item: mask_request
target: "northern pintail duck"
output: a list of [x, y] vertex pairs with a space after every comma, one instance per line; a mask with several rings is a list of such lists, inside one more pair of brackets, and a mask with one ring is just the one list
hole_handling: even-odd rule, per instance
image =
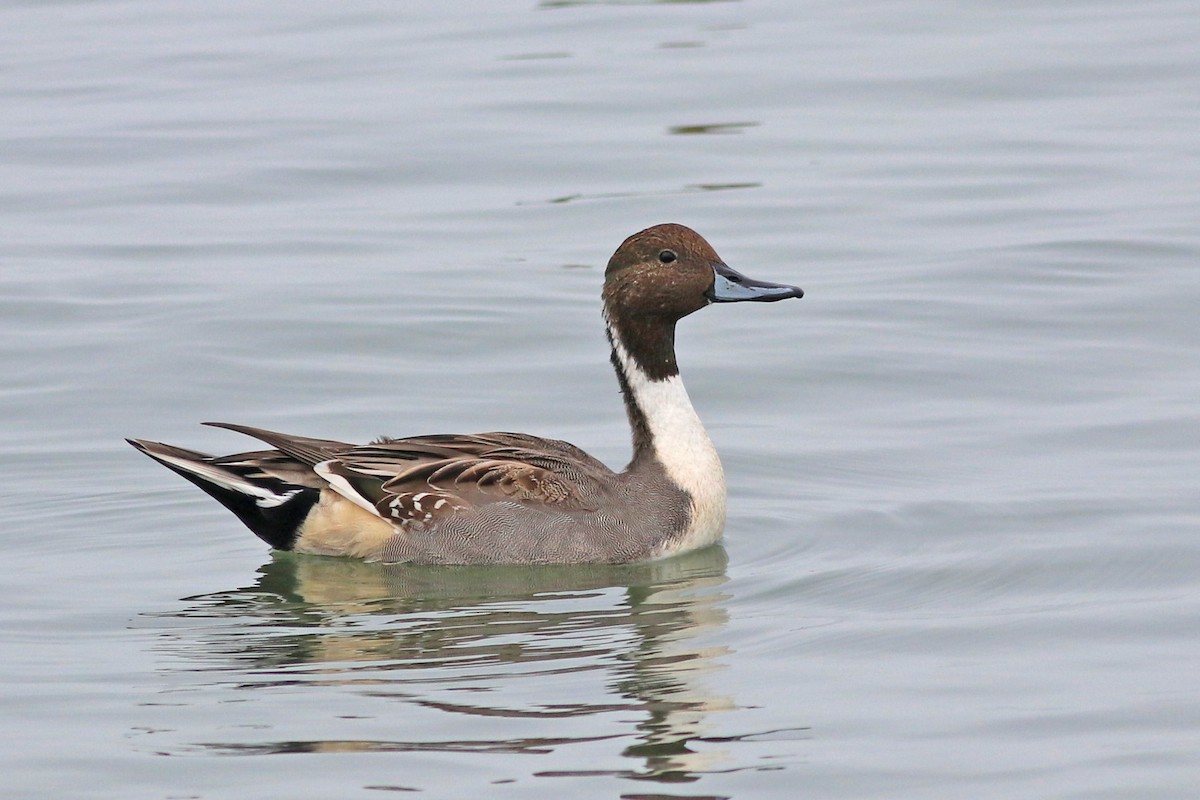
[[136, 448], [193, 483], [225, 506], [272, 548], [306, 553], [356, 557], [376, 561], [444, 564], [633, 562], [667, 556], [710, 545], [720, 538], [725, 523], [726, 486], [722, 465], [680, 379], [674, 348], [675, 325], [681, 318], [711, 303], [779, 300], [804, 296], [798, 287], [749, 279], [727, 266], [701, 236], [683, 225], [663, 223], [626, 238], [608, 262], [602, 296], [611, 356], [632, 430], [633, 460], [617, 473], [570, 443], [523, 434], [503, 432], [382, 439], [366, 445], [303, 437], [226, 423], [206, 423], [250, 435], [276, 449], [217, 457], [157, 442], [129, 440]]

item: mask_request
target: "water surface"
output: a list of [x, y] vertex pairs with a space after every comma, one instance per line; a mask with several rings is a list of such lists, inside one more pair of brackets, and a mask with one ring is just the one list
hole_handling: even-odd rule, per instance
[[[1200, 780], [1198, 418], [1200, 375], [1194, 309], [1200, 301], [1200, 21], [1191, 2], [1010, 4], [660, 3], [136, 4], [102, 1], [11, 4], [0, 11], [0, 513], [6, 576], [0, 595], [6, 735], [0, 782], [11, 797], [175, 798], [457, 796], [681, 798], [1187, 798]], [[603, 263], [626, 234], [665, 220], [691, 224], [742, 272], [805, 287], [799, 303], [708, 309], [680, 325], [680, 362], [694, 402], [723, 455], [732, 497], [725, 545], [664, 563], [614, 567], [416, 569], [270, 554], [226, 512], [122, 443], [129, 435], [230, 452], [245, 440], [196, 424], [213, 418], [337, 439], [506, 428], [568, 439], [620, 467], [629, 443], [598, 315]]]

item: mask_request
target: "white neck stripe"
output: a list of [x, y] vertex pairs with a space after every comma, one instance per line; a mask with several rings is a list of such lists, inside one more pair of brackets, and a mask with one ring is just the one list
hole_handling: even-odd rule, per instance
[[692, 547], [715, 542], [720, 536], [724, 524], [726, 486], [722, 467], [716, 450], [693, 407], [681, 377], [676, 374], [662, 380], [650, 379], [628, 352], [615, 328], [609, 323], [608, 327], [614, 351], [625, 376], [634, 403], [645, 417], [655, 455], [672, 481], [691, 496], [693, 504], [691, 525], [685, 536]]

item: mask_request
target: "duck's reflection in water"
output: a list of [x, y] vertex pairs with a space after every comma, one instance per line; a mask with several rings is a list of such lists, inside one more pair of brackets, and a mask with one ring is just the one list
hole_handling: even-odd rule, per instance
[[[215, 676], [224, 690], [267, 692], [299, 688], [353, 695], [356, 711], [387, 722], [389, 732], [403, 732], [403, 739], [339, 737], [281, 741], [208, 742], [198, 746], [205, 752], [247, 753], [403, 751], [556, 752], [575, 743], [587, 749], [586, 766], [538, 774], [610, 774], [664, 781], [688, 780], [725, 760], [717, 742], [703, 742], [706, 716], [732, 706], [732, 699], [713, 692], [704, 674], [720, 668], [725, 649], [713, 644], [713, 634], [726, 625], [725, 552], [720, 546], [660, 562], [634, 565], [436, 568], [369, 564], [348, 560], [280, 554], [262, 568], [255, 586], [188, 599], [164, 631], [163, 648], [173, 656], [174, 685], [187, 673], [191, 691], [198, 675]], [[418, 706], [430, 714], [466, 716], [415, 723], [403, 708], [378, 706], [399, 701]], [[282, 718], [278, 726], [288, 728], [295, 720]], [[258, 732], [276, 727], [268, 718]]]

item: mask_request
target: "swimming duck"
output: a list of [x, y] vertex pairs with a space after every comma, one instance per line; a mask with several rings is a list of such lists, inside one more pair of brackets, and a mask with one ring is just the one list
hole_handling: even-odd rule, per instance
[[750, 279], [728, 267], [699, 233], [679, 224], [661, 224], [636, 233], [623, 242], [608, 262], [602, 294], [604, 318], [614, 366], [632, 431], [633, 457], [626, 469], [617, 473], [568, 442], [509, 432], [386, 438], [364, 445], [297, 436], [228, 423], [205, 423], [252, 436], [274, 449], [218, 457], [153, 441], [128, 440], [133, 446], [214, 497], [273, 549], [379, 561], [436, 564], [528, 563], [622, 563], [660, 558], [707, 546], [720, 539], [725, 523], [726, 483], [717, 452], [693, 408], [679, 374], [673, 343], [678, 320], [712, 303], [751, 301], [768, 302], [804, 296], [801, 288]]

